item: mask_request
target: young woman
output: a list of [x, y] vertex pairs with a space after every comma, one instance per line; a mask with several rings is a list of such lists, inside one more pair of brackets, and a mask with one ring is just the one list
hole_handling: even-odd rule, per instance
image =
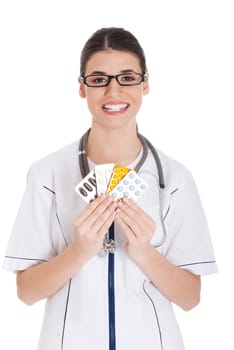
[[[86, 98], [92, 121], [91, 128], [79, 141], [67, 146], [32, 165], [28, 175], [28, 183], [9, 243], [4, 263], [4, 267], [17, 272], [17, 288], [19, 298], [27, 304], [32, 304], [42, 299], [47, 299], [45, 314], [38, 350], [130, 350], [183, 350], [184, 346], [172, 307], [173, 302], [185, 310], [190, 310], [199, 303], [201, 283], [199, 276], [216, 272], [216, 265], [206, 221], [197, 190], [191, 175], [184, 166], [154, 148], [137, 130], [136, 118], [144, 96], [150, 91], [144, 53], [137, 39], [129, 32], [120, 28], [103, 28], [92, 35], [84, 46], [81, 56], [79, 84], [81, 97]], [[118, 202], [108, 194], [100, 195], [88, 205], [73, 189], [96, 165], [109, 163], [122, 165], [131, 169], [138, 169], [138, 173], [148, 186], [137, 203], [127, 197]]]

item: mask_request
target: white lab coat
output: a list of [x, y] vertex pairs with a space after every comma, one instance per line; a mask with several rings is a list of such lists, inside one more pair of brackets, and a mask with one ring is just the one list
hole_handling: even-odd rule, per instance
[[[14, 271], [27, 269], [34, 265], [49, 260], [61, 252], [73, 239], [74, 229], [73, 224], [78, 213], [87, 205], [75, 192], [75, 187], [81, 179], [78, 160], [78, 141], [33, 164], [28, 174], [27, 187], [17, 216], [4, 261], [4, 268]], [[214, 255], [206, 220], [195, 184], [189, 171], [182, 165], [159, 151], [165, 178], [166, 188], [159, 191], [157, 170], [151, 151], [139, 173], [149, 185], [138, 203], [157, 223], [157, 228], [151, 243], [156, 245], [163, 236], [160, 211], [162, 206], [162, 214], [167, 233], [166, 239], [163, 245], [156, 249], [172, 263], [195, 274], [202, 275], [217, 272]], [[109, 350], [108, 305], [108, 255], [102, 252], [93, 258], [52, 297], [47, 300], [38, 350]], [[183, 350], [184, 347], [179, 328], [173, 312], [173, 306], [147, 278], [125, 252], [124, 245], [126, 238], [117, 224], [115, 228], [117, 249], [115, 255], [115, 308], [116, 350]], [[134, 167], [137, 161], [129, 166]], [[95, 166], [90, 161], [90, 167]]]

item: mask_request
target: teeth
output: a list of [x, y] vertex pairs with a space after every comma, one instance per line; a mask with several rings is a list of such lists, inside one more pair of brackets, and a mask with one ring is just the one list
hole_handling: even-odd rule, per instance
[[103, 106], [103, 108], [111, 111], [119, 111], [123, 109], [127, 108], [128, 105], [126, 104], [107, 104]]

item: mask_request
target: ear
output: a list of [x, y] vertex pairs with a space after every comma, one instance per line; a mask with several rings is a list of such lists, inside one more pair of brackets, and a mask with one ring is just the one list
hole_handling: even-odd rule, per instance
[[79, 94], [81, 98], [86, 98], [86, 94], [85, 87], [83, 83], [80, 78], [79, 76], [78, 80], [79, 86]]
[[149, 93], [150, 87], [149, 89], [149, 84], [148, 79], [149, 77], [148, 72], [145, 80], [143, 84], [143, 95], [147, 95]]

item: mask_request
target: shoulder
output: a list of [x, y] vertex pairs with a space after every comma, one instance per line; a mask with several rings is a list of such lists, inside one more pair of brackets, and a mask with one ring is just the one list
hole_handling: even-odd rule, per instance
[[187, 167], [186, 165], [166, 154], [162, 151], [160, 149], [156, 149], [157, 152], [162, 166], [166, 186], [172, 189], [179, 187], [188, 183], [194, 182], [193, 177], [190, 171]]
[[163, 193], [165, 200], [169, 200], [171, 209], [172, 207], [172, 198], [174, 209], [179, 208], [185, 213], [195, 212], [199, 212], [199, 215], [203, 215], [201, 208], [202, 208], [201, 203], [199, 192], [195, 181], [193, 176], [191, 172], [185, 165], [171, 157], [167, 155], [160, 150], [157, 150], [160, 160], [162, 165], [165, 183], [165, 189]]
[[32, 163], [28, 172], [28, 177], [34, 177], [38, 181], [47, 182], [51, 182], [55, 176], [66, 172], [67, 174], [71, 171], [74, 166], [78, 164], [78, 141], [69, 144]]

